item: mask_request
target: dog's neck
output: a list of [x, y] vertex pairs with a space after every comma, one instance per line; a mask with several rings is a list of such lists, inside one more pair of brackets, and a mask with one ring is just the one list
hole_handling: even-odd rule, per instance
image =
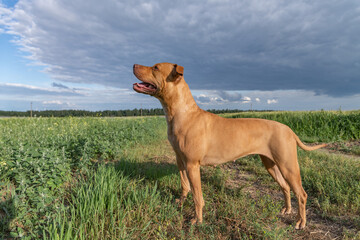
[[173, 92], [170, 94], [164, 94], [163, 98], [159, 99], [162, 105], [168, 124], [170, 124], [175, 118], [181, 119], [185, 118], [191, 113], [199, 109], [199, 108], [195, 101], [187, 84], [184, 79], [181, 79], [179, 83], [177, 84], [176, 88], [172, 89]]

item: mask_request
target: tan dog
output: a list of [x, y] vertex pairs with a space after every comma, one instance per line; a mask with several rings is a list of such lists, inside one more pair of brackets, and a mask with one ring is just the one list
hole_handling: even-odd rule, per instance
[[153, 96], [159, 99], [165, 111], [168, 128], [168, 138], [176, 154], [177, 164], [180, 172], [182, 192], [180, 202], [181, 204], [191, 189], [195, 205], [196, 216], [191, 223], [202, 222], [202, 210], [204, 203], [201, 187], [200, 166], [221, 164], [230, 161], [252, 154], [259, 154], [263, 163], [270, 174], [280, 185], [284, 194], [285, 206], [281, 213], [289, 214], [291, 210], [290, 187], [298, 199], [299, 208], [296, 225], [296, 229], [303, 229], [306, 224], [306, 214], [305, 207], [307, 199], [307, 195], [302, 186], [299, 166], [297, 159], [297, 145], [305, 150], [314, 150], [325, 146], [325, 144], [311, 147], [304, 145], [289, 127], [278, 122], [260, 119], [227, 119], [205, 111], [199, 108], [195, 102], [188, 86], [183, 77], [184, 68], [178, 65], [169, 63], [160, 63], [150, 67], [134, 64], [133, 71], [135, 75], [143, 83], [136, 83], [132, 86], [135, 91]]

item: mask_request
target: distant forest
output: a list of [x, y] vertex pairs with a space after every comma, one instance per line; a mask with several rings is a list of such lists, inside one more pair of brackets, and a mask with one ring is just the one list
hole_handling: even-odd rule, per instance
[[[24, 111], [26, 112], [18, 111], [0, 111], [0, 117], [60, 117], [67, 117], [71, 116], [76, 117], [115, 117], [138, 116], [149, 116], [164, 115], [163, 109], [159, 108], [152, 109], [148, 109], [116, 110], [92, 111], [78, 110], [55, 110], [33, 111]], [[223, 109], [221, 110], [211, 109], [207, 111], [217, 114], [223, 113], [227, 113], [244, 112], [244, 110], [232, 109]]]

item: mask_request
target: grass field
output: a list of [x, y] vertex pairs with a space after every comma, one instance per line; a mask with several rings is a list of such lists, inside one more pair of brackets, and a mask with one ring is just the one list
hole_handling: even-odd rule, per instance
[[216, 167], [203, 167], [201, 171], [205, 204], [203, 225], [192, 226], [189, 222], [195, 212], [191, 194], [180, 209], [174, 201], [180, 194], [180, 179], [172, 150], [166, 139], [166, 125], [164, 117], [130, 118], [20, 118], [0, 119], [0, 239], [12, 238], [35, 239], [333, 239], [360, 239], [360, 156], [357, 150], [360, 137], [360, 111], [348, 112], [289, 112], [232, 114], [225, 117], [256, 117], [277, 120], [290, 126], [305, 142], [329, 142], [337, 146], [327, 151], [306, 152], [298, 150], [303, 185], [309, 196], [307, 205], [308, 225], [304, 230], [296, 231], [293, 226], [296, 216], [297, 204], [293, 196], [293, 214], [285, 216], [279, 214], [283, 203], [281, 190], [268, 174], [257, 156], [252, 156]]

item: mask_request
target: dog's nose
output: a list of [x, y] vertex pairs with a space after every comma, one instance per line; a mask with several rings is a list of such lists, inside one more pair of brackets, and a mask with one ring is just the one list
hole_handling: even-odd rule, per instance
[[139, 65], [138, 64], [134, 64], [133, 67], [133, 69], [137, 68]]

